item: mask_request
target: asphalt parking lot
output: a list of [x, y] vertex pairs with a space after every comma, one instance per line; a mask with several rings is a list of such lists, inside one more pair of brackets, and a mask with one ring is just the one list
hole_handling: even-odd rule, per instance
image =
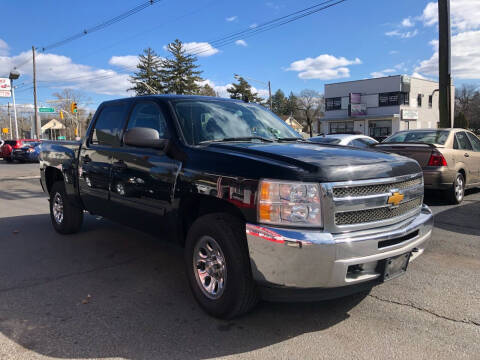
[[369, 294], [323, 302], [303, 304], [284, 304], [262, 303], [248, 316], [228, 322], [210, 318], [197, 305], [189, 291], [183, 265], [181, 249], [120, 225], [88, 215], [81, 233], [68, 236], [57, 235], [51, 227], [47, 201], [38, 183], [38, 164], [8, 164], [0, 159], [0, 359], [103, 359], [120, 358], [140, 360], [155, 359], [207, 359], [211, 358], [272, 359], [381, 359], [393, 358], [414, 359], [480, 359], [480, 191], [469, 191], [462, 206], [446, 206], [435, 192], [428, 195], [426, 201], [433, 209], [436, 223], [433, 237], [425, 254], [410, 265], [406, 275], [376, 288]]

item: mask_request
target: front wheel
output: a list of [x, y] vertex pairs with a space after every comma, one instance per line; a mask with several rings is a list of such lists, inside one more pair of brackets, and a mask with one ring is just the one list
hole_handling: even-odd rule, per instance
[[459, 173], [457, 173], [454, 181], [451, 188], [448, 190], [447, 197], [450, 203], [453, 204], [459, 204], [463, 201], [465, 189], [465, 180], [463, 174]]
[[251, 274], [250, 263], [245, 235], [245, 225], [243, 221], [229, 214], [217, 213], [203, 216], [195, 221], [188, 232], [185, 251], [185, 259], [189, 283], [196, 300], [206, 312], [215, 317], [226, 319], [232, 318], [248, 312], [257, 302], [257, 294]]
[[82, 226], [83, 220], [83, 210], [72, 205], [69, 201], [66, 195], [64, 181], [58, 181], [53, 184], [50, 194], [50, 213], [52, 224], [56, 231], [62, 234], [69, 234], [78, 232]]

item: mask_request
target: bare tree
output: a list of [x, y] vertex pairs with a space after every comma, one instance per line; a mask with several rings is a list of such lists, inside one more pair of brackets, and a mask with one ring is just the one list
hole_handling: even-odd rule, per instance
[[316, 90], [304, 89], [297, 97], [297, 110], [299, 119], [305, 124], [309, 133], [311, 138], [313, 135], [313, 122], [321, 116], [322, 112], [323, 97]]
[[[84, 105], [90, 101], [83, 93], [76, 90], [66, 88], [61, 91], [51, 94], [56, 98], [55, 105], [58, 110], [62, 110], [64, 112], [64, 116], [63, 121], [59, 116], [58, 120], [64, 124], [67, 130], [68, 138], [74, 138], [74, 129], [78, 127], [81, 131], [85, 128], [85, 124], [88, 114], [83, 105]], [[78, 109], [78, 115], [71, 113], [71, 106], [72, 102], [77, 103]], [[76, 123], [78, 118], [78, 124]]]

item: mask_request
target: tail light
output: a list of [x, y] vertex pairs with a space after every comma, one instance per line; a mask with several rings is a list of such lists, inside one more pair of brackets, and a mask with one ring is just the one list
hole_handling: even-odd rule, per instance
[[447, 164], [446, 160], [442, 154], [438, 152], [433, 152], [430, 157], [428, 164], [428, 166], [447, 166]]
[[14, 148], [20, 148], [22, 145], [21, 141], [16, 141], [15, 146], [14, 144]]

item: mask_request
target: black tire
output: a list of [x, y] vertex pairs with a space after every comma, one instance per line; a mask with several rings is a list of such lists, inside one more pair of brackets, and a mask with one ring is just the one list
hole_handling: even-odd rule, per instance
[[[185, 259], [189, 283], [196, 300], [207, 313], [217, 318], [230, 319], [246, 313], [254, 307], [258, 299], [255, 283], [252, 278], [245, 231], [245, 223], [236, 217], [223, 213], [215, 213], [202, 216], [193, 223], [187, 235], [185, 251]], [[201, 244], [207, 238], [212, 238], [220, 248], [226, 268], [225, 284], [222, 294], [217, 298], [212, 298], [207, 296], [201, 284], [197, 279], [197, 268], [194, 264], [195, 260], [194, 255], [196, 246]]]
[[12, 163], [13, 161], [14, 160], [10, 157], [8, 157], [4, 159], [9, 163]]
[[[53, 184], [50, 194], [50, 213], [52, 224], [56, 231], [62, 234], [71, 234], [79, 231], [83, 222], [83, 210], [71, 204], [66, 195], [64, 181], [58, 181]], [[55, 216], [61, 212], [62, 214], [61, 218]], [[59, 207], [55, 205], [61, 205], [61, 211]]]
[[455, 179], [450, 189], [446, 191], [446, 196], [449, 203], [454, 205], [459, 204], [463, 201], [464, 197], [465, 189], [465, 179], [462, 173], [457, 173], [455, 177]]

